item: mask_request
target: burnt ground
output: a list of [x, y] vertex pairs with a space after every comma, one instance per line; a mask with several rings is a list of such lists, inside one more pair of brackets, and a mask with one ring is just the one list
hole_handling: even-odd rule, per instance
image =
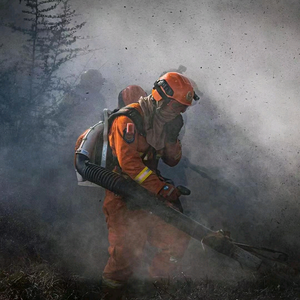
[[[243, 281], [230, 285], [204, 278], [200, 281], [196, 281], [190, 278], [183, 280], [170, 279], [169, 282], [160, 283], [154, 282], [147, 286], [135, 281], [124, 293], [127, 299], [186, 299], [217, 300], [224, 299], [233, 300], [284, 299], [300, 299], [300, 285], [293, 281], [279, 280], [266, 275], [254, 281]], [[7, 269], [1, 271], [0, 278], [0, 299], [69, 299], [101, 299], [103, 295], [100, 288], [100, 282], [86, 279], [80, 276], [67, 274], [46, 262], [38, 262], [28, 261], [18, 265], [12, 265]]]
[[[54, 241], [47, 235], [48, 229], [46, 224], [37, 223], [32, 214], [28, 215], [23, 211], [22, 216], [15, 214], [11, 216], [1, 216], [0, 221], [1, 253], [0, 268], [0, 300], [16, 299], [31, 300], [43, 299], [47, 300], [74, 299], [101, 299], [103, 295], [100, 286], [100, 279], [93, 279], [86, 277], [80, 272], [75, 272], [65, 265], [61, 258], [60, 251], [55, 245]], [[171, 299], [231, 300], [286, 299], [296, 300], [300, 298], [300, 285], [299, 276], [295, 271], [291, 274], [276, 272], [267, 272], [263, 274], [253, 273], [251, 277], [243, 278], [230, 283], [220, 280], [207, 277], [197, 278], [183, 274], [163, 282], [145, 282], [133, 280], [124, 292], [125, 299]], [[227, 271], [224, 269], [225, 277]]]

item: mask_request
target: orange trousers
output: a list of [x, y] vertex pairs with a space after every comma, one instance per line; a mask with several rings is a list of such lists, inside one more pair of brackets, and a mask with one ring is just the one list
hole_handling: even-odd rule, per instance
[[149, 269], [150, 276], [155, 278], [157, 277], [166, 278], [173, 275], [178, 266], [178, 263], [183, 256], [190, 240], [189, 236], [173, 226], [168, 224], [158, 217], [142, 210], [129, 210], [122, 198], [107, 190], [103, 206], [103, 210], [105, 215], [108, 228], [108, 237], [110, 245], [108, 249], [110, 256], [103, 272], [103, 277], [110, 280], [126, 282], [138, 266], [141, 261], [145, 246], [147, 241], [153, 246], [157, 248], [157, 252], [153, 259]]

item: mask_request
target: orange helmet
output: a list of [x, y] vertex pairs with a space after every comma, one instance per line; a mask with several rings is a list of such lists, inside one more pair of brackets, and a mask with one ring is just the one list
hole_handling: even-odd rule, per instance
[[139, 98], [143, 96], [144, 97], [148, 95], [146, 93], [140, 86], [136, 85], [130, 85], [124, 89], [119, 93], [118, 100], [118, 107], [120, 108], [129, 104], [137, 102], [139, 99]]
[[192, 104], [192, 100], [199, 100], [199, 97], [197, 96], [189, 79], [181, 74], [176, 72], [168, 72], [162, 76], [155, 82], [152, 90], [152, 94], [153, 98], [157, 101], [164, 100], [169, 101], [173, 99], [184, 105], [189, 106]]

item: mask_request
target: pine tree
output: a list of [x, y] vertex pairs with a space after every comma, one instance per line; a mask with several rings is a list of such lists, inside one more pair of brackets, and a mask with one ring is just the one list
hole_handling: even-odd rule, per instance
[[[72, 10], [69, 4], [69, 0], [27, 0], [20, 5], [25, 8], [21, 11], [24, 15], [24, 25], [18, 26], [11, 24], [7, 25], [15, 32], [21, 33], [26, 39], [22, 48], [21, 57], [20, 61], [16, 64], [2, 69], [0, 77], [0, 84], [5, 90], [5, 97], [0, 95], [1, 113], [10, 114], [14, 115], [14, 119], [6, 122], [9, 134], [15, 141], [31, 142], [36, 138], [40, 138], [40, 133], [44, 131], [56, 133], [57, 127], [52, 113], [55, 109], [62, 94], [67, 88], [68, 82], [57, 73], [64, 64], [82, 54], [89, 53], [88, 47], [76, 47], [77, 39], [83, 38], [76, 33], [85, 25], [85, 22], [73, 25], [76, 14], [75, 10]], [[18, 106], [11, 107], [11, 103], [18, 103]], [[17, 89], [12, 86], [12, 82], [19, 88]], [[9, 77], [5, 73], [9, 72]]]

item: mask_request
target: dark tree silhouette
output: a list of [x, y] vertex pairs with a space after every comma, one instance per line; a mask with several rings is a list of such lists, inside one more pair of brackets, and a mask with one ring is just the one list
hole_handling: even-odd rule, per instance
[[66, 63], [80, 55], [90, 53], [88, 47], [76, 47], [77, 40], [83, 38], [76, 33], [84, 26], [85, 22], [75, 23], [76, 13], [69, 5], [69, 0], [27, 0], [20, 3], [25, 20], [21, 26], [11, 23], [5, 25], [20, 35], [20, 39], [25, 38], [19, 60], [2, 60], [1, 64], [0, 85], [1, 89], [0, 98], [0, 110], [1, 122], [5, 127], [5, 132], [14, 142], [19, 141], [23, 143], [28, 143], [40, 137], [40, 133], [46, 131], [52, 135], [58, 132], [53, 112], [56, 108], [62, 95], [68, 88], [68, 81], [58, 74], [58, 70]]

